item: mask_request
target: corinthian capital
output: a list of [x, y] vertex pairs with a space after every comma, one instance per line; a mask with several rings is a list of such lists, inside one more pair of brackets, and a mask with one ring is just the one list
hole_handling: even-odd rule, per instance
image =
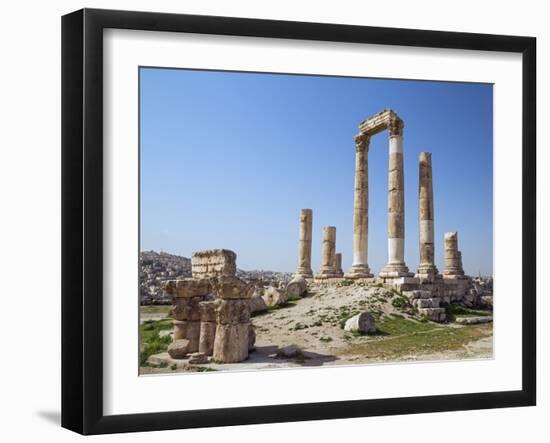
[[394, 115], [390, 117], [388, 124], [388, 129], [390, 137], [397, 136], [402, 136], [403, 134], [404, 123], [403, 122], [400, 118], [395, 115]]
[[365, 133], [361, 133], [355, 136], [356, 151], [366, 150], [368, 151], [369, 144], [370, 140], [370, 136]]

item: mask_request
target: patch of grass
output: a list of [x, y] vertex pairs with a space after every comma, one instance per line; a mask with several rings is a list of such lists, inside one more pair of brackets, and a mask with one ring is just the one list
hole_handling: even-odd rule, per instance
[[[433, 324], [417, 323], [413, 325], [411, 320], [405, 320], [406, 324], [397, 325], [389, 323], [380, 327], [392, 332], [390, 336], [377, 338], [351, 344], [341, 355], [362, 355], [369, 358], [389, 359], [406, 356], [414, 357], [419, 355], [458, 350], [463, 349], [464, 345], [471, 342], [492, 335], [492, 326], [485, 324], [458, 328], [437, 326]], [[404, 335], [391, 336], [397, 332], [404, 332]]]
[[379, 332], [383, 335], [396, 336], [406, 334], [411, 334], [429, 331], [435, 328], [441, 327], [434, 324], [429, 324], [407, 319], [402, 316], [391, 315], [393, 316], [382, 318], [376, 325], [378, 333]]
[[298, 322], [289, 330], [293, 330], [295, 331], [309, 328], [309, 326], [299, 322]]
[[214, 372], [219, 370], [213, 368], [207, 367], [200, 367], [200, 366], [196, 368], [196, 372]]
[[446, 309], [447, 316], [452, 320], [456, 318], [470, 317], [475, 316], [490, 316], [493, 314], [491, 311], [471, 309], [460, 305], [448, 305]]
[[339, 282], [338, 286], [343, 287], [345, 287], [353, 285], [355, 282], [352, 280], [346, 279]]
[[328, 343], [329, 342], [333, 341], [334, 340], [330, 337], [320, 337], [319, 339], [320, 341]]
[[167, 316], [169, 315], [171, 307], [171, 305], [141, 305], [140, 308], [140, 314], [164, 314]]
[[160, 331], [172, 329], [173, 325], [171, 320], [167, 319], [157, 321], [149, 320], [140, 325], [140, 364], [143, 366], [151, 355], [166, 351], [172, 339], [169, 334], [162, 337], [158, 336]]

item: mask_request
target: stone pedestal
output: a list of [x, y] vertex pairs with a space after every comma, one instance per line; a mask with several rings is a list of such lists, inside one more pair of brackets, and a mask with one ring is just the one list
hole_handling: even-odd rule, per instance
[[420, 258], [417, 276], [422, 279], [427, 280], [435, 279], [438, 274], [438, 271], [435, 265], [434, 250], [434, 220], [433, 197], [432, 168], [431, 153], [425, 152], [421, 152], [419, 158], [419, 244]]
[[322, 261], [321, 268], [318, 274], [316, 274], [316, 278], [327, 278], [338, 277], [338, 275], [334, 268], [335, 254], [336, 232], [336, 228], [332, 226], [323, 227]]
[[370, 138], [367, 134], [361, 134], [355, 137], [356, 151], [355, 172], [354, 211], [353, 255], [353, 260], [351, 270], [345, 276], [349, 278], [371, 278], [372, 276], [368, 263], [368, 154]]
[[302, 209], [300, 213], [299, 255], [297, 273], [298, 274], [305, 278], [313, 278], [313, 273], [311, 267], [312, 234], [312, 209]]

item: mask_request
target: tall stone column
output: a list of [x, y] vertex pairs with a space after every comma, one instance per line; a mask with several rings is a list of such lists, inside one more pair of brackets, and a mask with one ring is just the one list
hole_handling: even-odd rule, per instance
[[312, 278], [313, 276], [311, 265], [312, 235], [312, 209], [301, 209], [300, 216], [299, 250], [298, 266], [297, 273], [305, 278]]
[[319, 272], [315, 277], [321, 278], [338, 277], [338, 276], [334, 267], [335, 257], [336, 229], [334, 226], [327, 226], [323, 228], [322, 258], [321, 267]]
[[446, 278], [460, 278], [464, 277], [464, 273], [462, 265], [462, 258], [461, 253], [458, 249], [458, 232], [447, 232], [445, 235], [445, 268], [442, 275]]
[[355, 176], [354, 205], [354, 221], [353, 244], [353, 259], [351, 271], [345, 276], [351, 278], [369, 278], [373, 277], [368, 264], [368, 155], [370, 136], [363, 133], [355, 137], [356, 151]]
[[396, 116], [392, 116], [388, 124], [389, 136], [389, 159], [388, 182], [388, 263], [383, 269], [379, 276], [384, 278], [411, 276], [404, 260], [404, 236], [405, 232], [404, 197], [403, 138], [403, 121]]
[[420, 259], [417, 277], [424, 278], [433, 278], [437, 275], [438, 271], [435, 265], [434, 254], [434, 220], [433, 197], [432, 170], [431, 153], [425, 152], [421, 152], [419, 156], [419, 243]]

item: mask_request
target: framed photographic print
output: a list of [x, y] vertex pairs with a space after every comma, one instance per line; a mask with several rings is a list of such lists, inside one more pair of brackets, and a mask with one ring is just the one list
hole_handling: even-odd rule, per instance
[[536, 238], [535, 71], [535, 38], [234, 18], [84, 9], [62, 17], [62, 159], [63, 163], [62, 426], [84, 434], [92, 434], [535, 405], [536, 398], [535, 285]]

